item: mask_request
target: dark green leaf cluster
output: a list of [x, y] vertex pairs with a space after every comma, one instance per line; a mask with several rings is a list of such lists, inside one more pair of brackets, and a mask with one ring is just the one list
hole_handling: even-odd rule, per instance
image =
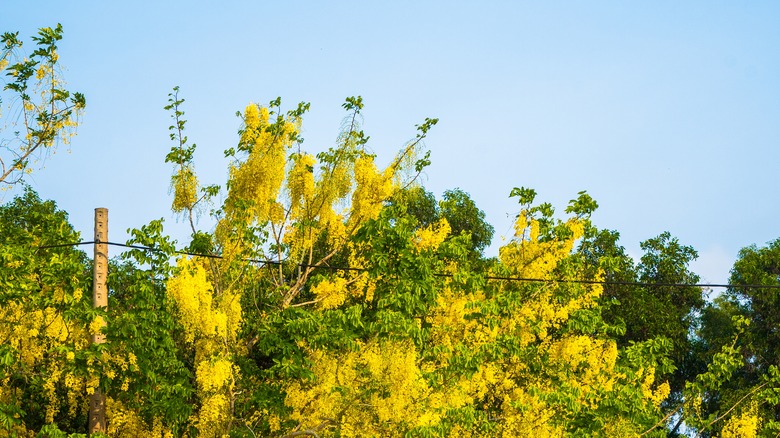
[[483, 251], [490, 245], [494, 232], [493, 226], [486, 222], [484, 212], [478, 208], [468, 194], [460, 189], [446, 190], [438, 203], [432, 193], [426, 191], [421, 187], [409, 187], [395, 195], [390, 201], [390, 205], [401, 208], [404, 214], [415, 219], [418, 227], [427, 227], [437, 222], [441, 219], [446, 219], [451, 228], [451, 239], [463, 239], [464, 246], [469, 249], [466, 256], [472, 261], [476, 261], [482, 258]]

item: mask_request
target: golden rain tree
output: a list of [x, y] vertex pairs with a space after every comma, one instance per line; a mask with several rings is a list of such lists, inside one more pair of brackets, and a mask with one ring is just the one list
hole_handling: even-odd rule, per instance
[[[379, 166], [361, 126], [362, 98], [347, 98], [347, 116], [334, 146], [316, 155], [305, 152], [299, 135], [308, 103], [283, 112], [279, 98], [266, 106], [251, 104], [242, 112], [238, 144], [225, 152], [230, 160], [226, 190], [200, 184], [194, 164], [196, 148], [185, 136], [184, 102], [175, 88], [169, 99], [173, 145], [165, 160], [172, 164], [172, 210], [191, 225], [190, 245], [178, 251], [158, 220], [131, 232], [131, 249], [110, 264], [110, 307], [92, 310], [87, 296], [89, 266], [83, 254], [67, 246], [46, 247], [79, 240], [63, 213], [29, 193], [0, 209], [0, 338], [0, 431], [9, 435], [81, 433], [85, 429], [88, 394], [99, 387], [107, 396], [108, 435], [132, 437], [215, 436], [337, 437], [364, 436], [479, 437], [508, 436], [664, 436], [680, 424], [701, 435], [763, 436], [779, 429], [769, 414], [780, 402], [780, 372], [770, 366], [756, 383], [724, 392], [751, 362], [739, 350], [749, 319], [734, 311], [734, 335], [720, 339], [704, 371], [688, 382], [678, 398], [669, 398], [673, 343], [665, 336], [620, 345], [626, 327], [604, 318], [603, 279], [611, 265], [581, 251], [600, 234], [589, 219], [598, 204], [583, 191], [567, 205], [565, 219], [558, 219], [551, 204], [535, 204], [535, 191], [518, 187], [509, 195], [520, 199], [514, 234], [494, 259], [479, 258], [465, 223], [486, 231], [480, 211], [460, 197], [439, 216], [408, 201], [422, 191], [415, 180], [429, 162], [422, 143], [437, 119], [426, 119], [386, 167]], [[88, 345], [88, 335], [99, 330], [106, 334], [106, 344]], [[213, 229], [198, 229], [198, 216], [208, 211]]]
[[57, 45], [64, 33], [59, 23], [55, 28], [42, 28], [32, 39], [37, 47], [28, 57], [22, 52], [23, 41], [19, 39], [18, 32], [5, 32], [0, 37], [0, 73], [4, 73], [5, 78], [0, 96], [0, 183], [4, 190], [21, 181], [25, 174], [30, 174], [36, 164], [53, 152], [58, 143], [68, 144], [75, 131], [78, 118], [86, 106], [83, 94], [66, 90], [61, 76], [58, 49]]
[[[314, 434], [321, 436], [562, 436], [572, 435], [637, 436], [643, 432], [664, 435], [652, 426], [662, 415], [660, 404], [669, 393], [668, 383], [656, 380], [656, 370], [666, 366], [662, 342], [648, 342], [620, 352], [600, 316], [597, 302], [602, 287], [568, 282], [582, 278], [586, 267], [572, 249], [588, 228], [587, 212], [576, 207], [593, 203], [584, 193], [570, 208], [576, 215], [563, 223], [543, 214], [550, 208], [525, 208], [518, 218], [516, 237], [503, 248], [490, 276], [472, 271], [459, 263], [468, 249], [466, 240], [446, 240], [450, 228], [445, 221], [418, 228], [403, 212], [386, 209], [357, 233], [350, 266], [359, 269], [321, 277], [313, 289], [320, 310], [287, 322], [286, 333], [301, 349], [308, 372], [282, 383], [286, 411], [268, 414], [268, 429], [281, 435]], [[511, 281], [506, 278], [536, 279], [545, 281]]]
[[224, 203], [213, 213], [216, 225], [212, 233], [197, 230], [193, 218], [200, 206], [218, 193], [216, 186], [200, 187], [193, 166], [194, 145], [190, 146], [185, 135], [182, 102], [175, 88], [167, 108], [172, 111], [171, 138], [176, 142], [166, 159], [176, 166], [172, 180], [173, 210], [189, 218], [193, 234], [190, 250], [219, 254], [220, 258], [179, 258], [176, 274], [166, 282], [168, 294], [176, 304], [177, 312], [185, 331], [184, 341], [193, 352], [198, 405], [189, 422], [204, 436], [225, 433], [235, 426], [235, 417], [250, 419], [260, 410], [249, 411], [242, 399], [253, 396], [251, 390], [260, 376], [242, 370], [242, 364], [253, 354], [260, 339], [257, 324], [265, 324], [271, 315], [284, 315], [286, 310], [315, 306], [328, 300], [311, 292], [308, 281], [317, 269], [338, 258], [348, 258], [353, 251], [350, 242], [357, 231], [367, 222], [379, 216], [384, 204], [396, 191], [409, 184], [421, 171], [428, 159], [417, 157], [424, 138], [437, 119], [427, 119], [418, 128], [418, 133], [385, 169], [379, 168], [366, 144], [368, 139], [360, 129], [362, 98], [349, 98], [344, 105], [349, 114], [334, 147], [315, 156], [302, 151], [299, 133], [303, 114], [309, 109], [307, 103], [285, 113], [278, 98], [267, 106], [250, 104], [241, 115], [243, 121], [238, 145], [225, 152], [232, 160]]
[[184, 135], [183, 102], [174, 91], [171, 95], [173, 149], [165, 159], [176, 166], [172, 180], [173, 210], [189, 218], [193, 236], [188, 251], [206, 256], [179, 258], [174, 275], [167, 280], [167, 292], [183, 330], [183, 348], [191, 351], [195, 404], [187, 424], [201, 436], [224, 434], [350, 436], [459, 436], [466, 432], [486, 436], [543, 433], [550, 435], [593, 434], [620, 436], [663, 433], [661, 403], [669, 394], [669, 384], [656, 378], [669, 372], [668, 342], [659, 338], [618, 350], [613, 336], [621, 330], [602, 321], [598, 300], [602, 291], [600, 285], [575, 282], [582, 279], [598, 282], [601, 277], [574, 248], [593, 229], [588, 217], [597, 204], [583, 192], [566, 210], [574, 215], [566, 221], [555, 220], [550, 204], [532, 207], [534, 191], [519, 188], [512, 194], [521, 198], [515, 238], [502, 249], [490, 272], [473, 272], [468, 257], [468, 236], [449, 236], [451, 227], [445, 218], [422, 227], [403, 207], [388, 201], [408, 187], [429, 161], [417, 151], [435, 119], [427, 119], [389, 165], [381, 170], [367, 147], [368, 137], [360, 130], [362, 99], [349, 97], [343, 107], [349, 112], [335, 146], [315, 156], [302, 151], [300, 128], [308, 103], [283, 113], [279, 98], [266, 106], [250, 104], [243, 113], [238, 145], [225, 151], [231, 162], [223, 203], [212, 212], [216, 226], [210, 233], [198, 230], [192, 218], [219, 194], [216, 186], [200, 187], [193, 165], [194, 148]]
[[65, 429], [77, 430], [87, 414], [87, 390], [96, 386], [87, 372], [88, 365], [101, 361], [100, 353], [89, 347], [90, 322], [99, 314], [90, 311], [91, 299], [87, 278], [88, 266], [84, 253], [70, 247], [37, 248], [78, 241], [78, 234], [67, 222], [67, 216], [50, 201], [45, 202], [29, 189], [0, 209], [0, 323], [0, 432], [30, 437], [46, 425], [58, 424]]

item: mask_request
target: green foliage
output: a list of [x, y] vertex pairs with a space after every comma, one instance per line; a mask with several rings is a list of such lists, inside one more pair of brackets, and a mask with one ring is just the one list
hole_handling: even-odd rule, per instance
[[[225, 153], [232, 159], [227, 202], [213, 213], [219, 224], [211, 232], [197, 229], [192, 218], [199, 201], [217, 196], [218, 186], [200, 186], [194, 173], [194, 147], [184, 134], [186, 123], [177, 86], [169, 96], [172, 147], [164, 160], [174, 165], [174, 211], [189, 213], [193, 233], [186, 249], [201, 256], [180, 258], [160, 219], [130, 231], [132, 248], [110, 262], [108, 309], [94, 309], [89, 298], [90, 260], [70, 244], [81, 239], [53, 202], [43, 202], [30, 190], [0, 208], [0, 435], [78, 436], [85, 428], [87, 393], [99, 387], [109, 399], [109, 431], [127, 436], [402, 436], [678, 436], [683, 429], [704, 436], [726, 435], [739, 422], [761, 421], [763, 434], [780, 432], [779, 303], [773, 290], [746, 285], [780, 285], [780, 241], [743, 250], [731, 274], [732, 289], [706, 304], [690, 264], [698, 254], [666, 232], [641, 244], [644, 254], [636, 264], [620, 244], [618, 232], [596, 229], [589, 219], [598, 205], [584, 190], [566, 206], [567, 219], [556, 218], [553, 204], [537, 203], [534, 189], [513, 188], [520, 205], [514, 236], [494, 260], [483, 257], [494, 231], [469, 195], [458, 189], [445, 191], [440, 200], [412, 182], [398, 182], [400, 170], [418, 175], [430, 162], [430, 155], [417, 150], [438, 119], [426, 119], [389, 168], [379, 171], [366, 147], [369, 137], [361, 130], [363, 98], [350, 96], [342, 106], [347, 112], [336, 146], [314, 157], [301, 151], [300, 123], [308, 104], [283, 112], [279, 97], [264, 108], [250, 104], [239, 144]], [[54, 56], [60, 28], [39, 33], [37, 57]], [[109, 342], [91, 346], [86, 339], [101, 330]], [[6, 51], [19, 47], [16, 34], [5, 34]], [[10, 71], [31, 78], [22, 65]], [[237, 181], [246, 163], [249, 177]], [[21, 83], [6, 90], [24, 90]]]
[[520, 205], [526, 206], [530, 206], [534, 201], [537, 194], [535, 190], [523, 187], [514, 187], [510, 193], [509, 197], [517, 197]]
[[423, 228], [430, 226], [442, 219], [446, 219], [451, 229], [449, 240], [459, 238], [464, 239], [464, 244], [468, 249], [466, 256], [471, 261], [476, 262], [482, 258], [483, 251], [490, 245], [495, 229], [485, 221], [485, 213], [479, 209], [467, 193], [459, 189], [445, 191], [441, 200], [437, 202], [433, 194], [420, 187], [414, 186], [398, 192], [390, 202], [391, 205], [402, 208], [403, 214], [415, 219], [418, 227]]
[[[74, 247], [60, 244], [78, 242], [79, 234], [67, 223], [67, 214], [57, 209], [54, 202], [42, 200], [28, 187], [22, 194], [0, 208], [0, 330], [0, 430], [37, 430], [50, 421], [56, 421], [63, 430], [78, 431], [82, 421], [86, 421], [85, 411], [78, 409], [69, 414], [67, 406], [60, 410], [51, 410], [46, 407], [57, 393], [64, 394], [71, 390], [63, 380], [51, 375], [53, 369], [84, 377], [83, 370], [79, 369], [78, 362], [68, 361], [66, 356], [76, 353], [76, 357], [86, 357], [86, 333], [75, 329], [86, 324], [90, 317], [91, 296], [84, 290], [89, 290], [91, 274], [85, 254]], [[83, 403], [86, 399], [82, 393], [76, 400]]]
[[[757, 415], [763, 420], [765, 430], [774, 434], [779, 433], [780, 409], [777, 396], [778, 390], [777, 369], [779, 340], [776, 327], [779, 321], [777, 290], [759, 287], [777, 285], [780, 262], [780, 241], [775, 240], [762, 247], [752, 245], [741, 250], [732, 270], [729, 283], [733, 285], [702, 312], [698, 333], [701, 345], [702, 354], [710, 364], [723, 362], [721, 351], [731, 349], [735, 368], [730, 379], [722, 379], [716, 396], [707, 398], [701, 414], [712, 421], [734, 406], [758, 403]], [[723, 426], [724, 421], [720, 420], [708, 428], [716, 435]], [[759, 285], [754, 288], [747, 285]]]
[[111, 380], [106, 394], [137, 410], [150, 426], [155, 418], [161, 418], [168, 427], [178, 435], [186, 430], [187, 421], [192, 412], [193, 382], [193, 371], [191, 367], [193, 352], [183, 348], [183, 329], [174, 316], [174, 304], [166, 293], [163, 280], [172, 274], [168, 261], [173, 254], [173, 242], [163, 235], [162, 221], [154, 221], [140, 229], [130, 231], [133, 237], [127, 244], [156, 248], [152, 250], [133, 249], [121, 255], [124, 262], [111, 264], [108, 282], [110, 290], [109, 323], [106, 331], [110, 354], [123, 357], [133, 352], [138, 367], [128, 367], [119, 378]]
[[761, 248], [750, 246], [742, 249], [736, 262], [731, 272], [730, 284], [735, 285], [728, 291], [728, 295], [738, 304], [744, 303], [743, 309], [745, 316], [753, 321], [750, 331], [750, 353], [758, 366], [764, 369], [770, 365], [780, 366], [780, 334], [777, 329], [780, 324], [780, 296], [776, 290], [757, 287], [745, 287], [745, 285], [766, 285], [775, 286], [780, 285], [780, 238]]
[[580, 217], [589, 217], [598, 207], [598, 203], [584, 191], [578, 193], [578, 198], [570, 201], [569, 205], [566, 209], [566, 213], [573, 213]]
[[480, 254], [490, 245], [494, 232], [494, 228], [485, 221], [485, 213], [477, 207], [468, 194], [459, 189], [445, 191], [442, 199], [439, 203], [440, 215], [447, 220], [451, 227], [453, 236], [467, 235], [470, 236], [470, 243], [473, 253]]
[[689, 270], [689, 264], [697, 255], [693, 248], [682, 245], [668, 233], [663, 233], [655, 238], [642, 242], [641, 247], [645, 252], [637, 266], [618, 243], [618, 232], [599, 229], [581, 243], [579, 251], [594, 265], [604, 270], [604, 279], [612, 283], [604, 286], [603, 302], [605, 319], [611, 323], [625, 327], [625, 333], [617, 338], [621, 345], [661, 338], [668, 340], [671, 344], [670, 356], [676, 368], [671, 380], [672, 396], [678, 398], [686, 382], [702, 372], [707, 359], [697, 353], [697, 347], [690, 334], [705, 304], [702, 289], [685, 285], [698, 283], [699, 277]]
[[165, 162], [181, 165], [192, 163], [194, 152], [196, 148], [196, 144], [187, 145], [188, 139], [184, 134], [186, 121], [183, 117], [185, 114], [181, 107], [185, 100], [179, 97], [179, 88], [177, 85], [169, 95], [169, 104], [164, 107], [165, 110], [171, 112], [171, 117], [174, 121], [174, 124], [169, 126], [170, 135], [170, 139], [177, 143], [165, 157]]

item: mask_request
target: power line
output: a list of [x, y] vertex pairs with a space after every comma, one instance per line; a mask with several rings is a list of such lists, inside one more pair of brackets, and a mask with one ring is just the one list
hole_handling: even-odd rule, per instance
[[[485, 275], [485, 280], [545, 283], [554, 283], [626, 286], [649, 287], [687, 287], [710, 288], [745, 288], [768, 289], [780, 289], [780, 285], [772, 285], [750, 284], [744, 285], [697, 283], [648, 283], [644, 282], [573, 279], [548, 279], [524, 277], [494, 276]], [[166, 252], [162, 249], [146, 246], [125, 244], [113, 242], [91, 241], [83, 241], [71, 243], [39, 246], [38, 249], [43, 249], [78, 246], [93, 244], [104, 244], [118, 247], [159, 252]], [[302, 268], [324, 269], [339, 271], [366, 272], [370, 270], [361, 268], [325, 265], [315, 265], [300, 263], [295, 265]], [[177, 254], [216, 259], [224, 259], [222, 255], [198, 253], [181, 250], [175, 250], [171, 252]], [[244, 259], [244, 261], [266, 265], [281, 265], [282, 262], [270, 260]], [[433, 273], [437, 277], [453, 278], [454, 274], [440, 273]]]

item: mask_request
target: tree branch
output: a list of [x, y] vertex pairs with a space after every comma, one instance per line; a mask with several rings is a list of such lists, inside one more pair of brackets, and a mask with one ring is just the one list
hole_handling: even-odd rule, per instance
[[729, 414], [733, 410], [746, 399], [751, 396], [760, 389], [767, 385], [770, 382], [768, 381], [754, 388], [746, 394], [739, 400], [730, 408], [725, 412], [721, 415], [713, 420], [705, 426], [696, 434], [694, 438], [700, 437], [704, 431], [715, 423], [719, 421]]

